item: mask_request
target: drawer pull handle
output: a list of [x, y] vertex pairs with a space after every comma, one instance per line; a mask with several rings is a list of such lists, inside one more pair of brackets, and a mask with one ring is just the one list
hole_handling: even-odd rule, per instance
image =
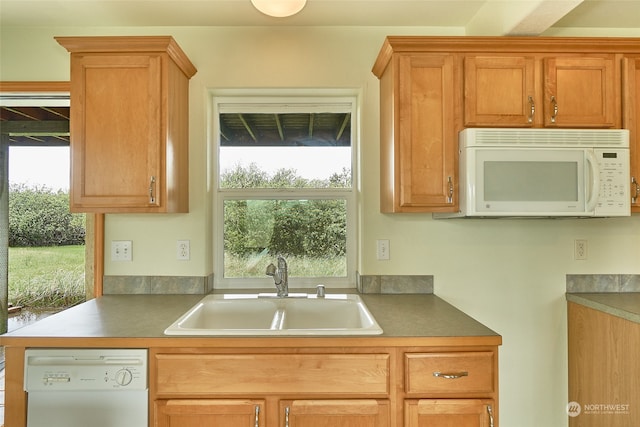
[[438, 372], [433, 372], [433, 376], [436, 377], [448, 379], [457, 379], [459, 378], [468, 376], [468, 372], [464, 371], [459, 372], [446, 373]]
[[550, 100], [553, 111], [551, 117], [551, 123], [555, 124], [559, 109], [557, 100], [556, 100], [555, 96], [551, 96], [551, 98]]
[[156, 199], [154, 195], [154, 189], [156, 182], [156, 180], [155, 176], [151, 176], [150, 180], [149, 189], [148, 188], [149, 194], [149, 202], [150, 204], [154, 204], [156, 201]]
[[493, 410], [491, 405], [487, 405], [487, 411], [489, 416], [490, 426], [490, 427], [494, 427], [494, 423]]

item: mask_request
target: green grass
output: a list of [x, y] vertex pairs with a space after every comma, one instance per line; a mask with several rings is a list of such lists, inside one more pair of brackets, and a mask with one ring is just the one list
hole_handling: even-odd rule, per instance
[[85, 300], [85, 246], [57, 246], [59, 247], [9, 248], [8, 290], [9, 302], [15, 306], [47, 308], [64, 308]]
[[[285, 257], [288, 264], [289, 272], [290, 277], [343, 277], [347, 275], [346, 270], [346, 257], [342, 256], [337, 256], [321, 258], [317, 258], [297, 256]], [[250, 255], [243, 257], [238, 256], [225, 252], [225, 277], [230, 278], [257, 277], [264, 277], [266, 268], [269, 263], [276, 263], [276, 257], [262, 253]]]

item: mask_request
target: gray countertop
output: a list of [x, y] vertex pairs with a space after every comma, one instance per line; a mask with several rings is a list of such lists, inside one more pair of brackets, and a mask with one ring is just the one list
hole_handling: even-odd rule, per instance
[[[40, 340], [40, 345], [54, 345], [57, 338], [109, 339], [118, 338], [152, 338], [156, 344], [170, 341], [174, 344], [191, 337], [171, 337], [164, 335], [164, 329], [200, 300], [204, 295], [112, 295], [94, 299], [49, 317], [0, 337], [0, 344], [7, 345], [29, 338], [45, 338], [49, 341]], [[460, 337], [464, 338], [481, 337], [489, 338], [493, 345], [501, 343], [501, 338], [498, 334], [438, 297], [430, 294], [363, 294], [362, 298], [384, 331], [382, 335], [365, 337], [369, 340], [379, 338], [425, 338]], [[352, 340], [359, 337], [348, 336], [331, 338]]]
[[568, 301], [583, 305], [636, 323], [640, 323], [640, 293], [636, 292], [610, 292], [608, 293], [567, 293], [566, 297]]

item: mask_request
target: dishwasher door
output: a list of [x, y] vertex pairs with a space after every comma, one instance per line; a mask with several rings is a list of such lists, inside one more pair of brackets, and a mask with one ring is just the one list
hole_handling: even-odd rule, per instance
[[146, 392], [134, 391], [93, 391], [89, 392], [75, 391], [62, 391], [58, 392], [42, 391], [29, 392], [28, 400], [27, 427], [148, 427], [148, 414], [147, 410], [148, 400]]
[[28, 349], [25, 353], [25, 390], [28, 394], [27, 399], [27, 427], [148, 427], [147, 349]]

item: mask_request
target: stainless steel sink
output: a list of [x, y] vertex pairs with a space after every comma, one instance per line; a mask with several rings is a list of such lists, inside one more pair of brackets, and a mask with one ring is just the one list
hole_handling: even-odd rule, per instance
[[163, 332], [167, 335], [206, 335], [210, 336], [257, 335], [377, 335], [383, 332], [373, 316], [359, 296], [350, 294], [328, 294], [323, 298], [319, 298], [314, 294], [295, 294], [286, 298], [276, 298], [271, 294], [225, 294], [223, 295], [208, 295], [178, 319]]

